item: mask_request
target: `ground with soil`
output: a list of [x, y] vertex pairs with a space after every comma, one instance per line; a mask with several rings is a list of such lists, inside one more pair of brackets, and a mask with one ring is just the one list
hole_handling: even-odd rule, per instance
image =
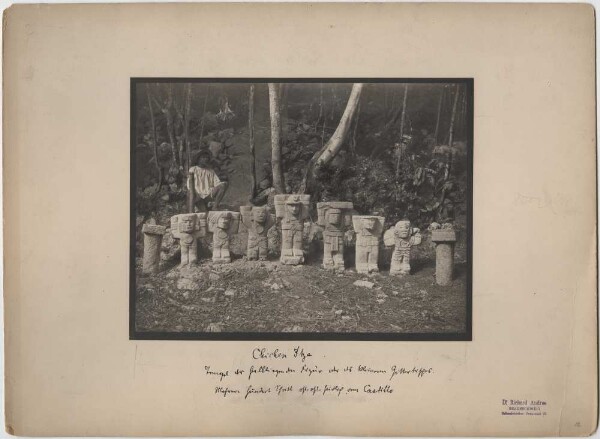
[[240, 258], [229, 264], [214, 264], [208, 259], [202, 259], [197, 267], [181, 270], [172, 264], [155, 276], [146, 276], [136, 269], [136, 311], [135, 322], [137, 331], [180, 332], [251, 332], [422, 333], [460, 333], [466, 330], [466, 264], [464, 258], [457, 257], [454, 281], [451, 286], [443, 287], [436, 284], [434, 252], [433, 248], [423, 248], [416, 252], [411, 274], [403, 277], [392, 277], [385, 271], [367, 276], [350, 269], [340, 274], [323, 269], [317, 260], [301, 266], [284, 266], [277, 261], [255, 262]]

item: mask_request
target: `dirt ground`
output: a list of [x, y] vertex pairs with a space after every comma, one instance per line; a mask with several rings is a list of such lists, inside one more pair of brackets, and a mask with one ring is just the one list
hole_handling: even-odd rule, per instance
[[[178, 332], [265, 332], [452, 333], [464, 332], [466, 324], [466, 264], [463, 251], [457, 252], [454, 283], [450, 286], [442, 287], [434, 283], [435, 264], [433, 248], [425, 248], [417, 251], [412, 263], [412, 274], [402, 277], [391, 277], [387, 271], [367, 276], [359, 274], [351, 267], [341, 275], [321, 268], [318, 259], [301, 266], [284, 266], [276, 260], [264, 262], [247, 261], [243, 257], [228, 264], [214, 264], [208, 259], [204, 259], [194, 268], [181, 270], [172, 264], [155, 276], [142, 276], [138, 261], [136, 272], [136, 308], [135, 323], [137, 331]], [[356, 285], [355, 281], [367, 281], [361, 285]]]

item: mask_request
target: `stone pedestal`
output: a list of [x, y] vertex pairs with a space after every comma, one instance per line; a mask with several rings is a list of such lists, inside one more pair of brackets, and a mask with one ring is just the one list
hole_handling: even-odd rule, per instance
[[142, 228], [144, 235], [143, 267], [143, 273], [148, 274], [154, 274], [159, 271], [160, 255], [161, 247], [163, 236], [166, 232], [166, 227], [158, 225], [144, 224]]
[[446, 286], [451, 284], [453, 277], [454, 255], [454, 247], [456, 240], [456, 232], [451, 229], [439, 229], [432, 231], [432, 240], [436, 245], [436, 283], [442, 286]]

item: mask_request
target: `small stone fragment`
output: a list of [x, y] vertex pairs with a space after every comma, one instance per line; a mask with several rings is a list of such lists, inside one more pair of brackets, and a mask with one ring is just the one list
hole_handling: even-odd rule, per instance
[[363, 280], [358, 280], [354, 282], [353, 285], [367, 288], [372, 289], [375, 284], [372, 282], [367, 281]]
[[206, 331], [207, 332], [222, 332], [222, 328], [220, 324], [216, 323], [211, 323], [207, 326]]

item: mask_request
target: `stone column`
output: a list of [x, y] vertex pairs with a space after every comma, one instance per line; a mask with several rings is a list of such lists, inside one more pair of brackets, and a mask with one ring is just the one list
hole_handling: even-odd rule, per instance
[[453, 277], [454, 255], [454, 247], [456, 240], [456, 232], [451, 229], [438, 229], [432, 231], [432, 240], [436, 245], [436, 281], [438, 285], [445, 286], [450, 285]]
[[166, 227], [158, 225], [144, 224], [142, 230], [144, 234], [143, 270], [143, 273], [148, 274], [154, 274], [159, 271], [160, 255], [162, 239], [166, 231]]

